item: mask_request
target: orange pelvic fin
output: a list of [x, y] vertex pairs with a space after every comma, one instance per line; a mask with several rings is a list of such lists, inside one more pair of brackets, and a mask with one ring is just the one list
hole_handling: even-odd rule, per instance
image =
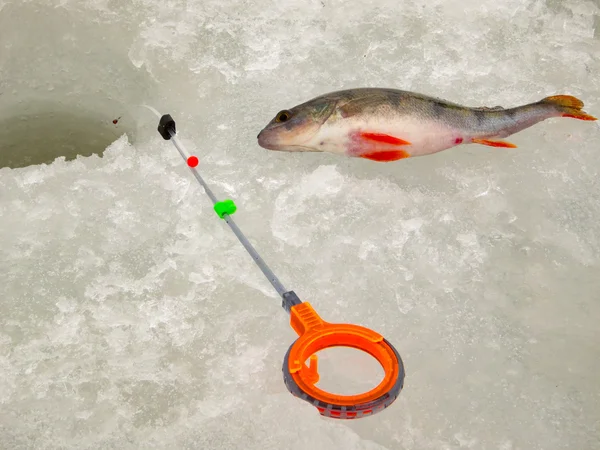
[[513, 148], [517, 148], [517, 146], [516, 145], [509, 142], [503, 141], [490, 140], [482, 139], [472, 139], [472, 142], [475, 143], [488, 146], [496, 147]]
[[386, 134], [365, 132], [360, 133], [361, 138], [372, 141], [393, 145], [411, 145], [411, 143], [402, 139]]
[[407, 152], [400, 150], [391, 150], [387, 151], [378, 151], [362, 154], [359, 157], [379, 162], [391, 162], [410, 157], [410, 156]]
[[575, 111], [573, 112], [568, 113], [564, 113], [563, 112], [562, 117], [566, 117], [578, 119], [580, 120], [593, 121], [597, 120], [597, 118], [586, 113], [581, 111]]
[[593, 121], [597, 120], [597, 118], [588, 114], [582, 110], [584, 103], [577, 98], [569, 95], [557, 95], [544, 98], [542, 102], [555, 105], [562, 112], [561, 117], [568, 117], [578, 119], [580, 120]]

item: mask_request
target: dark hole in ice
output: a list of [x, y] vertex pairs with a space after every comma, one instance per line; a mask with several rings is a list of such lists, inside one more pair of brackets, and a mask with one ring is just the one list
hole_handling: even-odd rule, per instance
[[[115, 111], [115, 116], [106, 116], [85, 111], [71, 110], [54, 111], [47, 109], [31, 113], [32, 107], [27, 112], [23, 111], [12, 116], [0, 118], [0, 167], [19, 168], [32, 165], [49, 164], [59, 157], [65, 157], [66, 161], [75, 159], [79, 155], [86, 157], [96, 154], [101, 156], [109, 145], [126, 132], [131, 143], [134, 138], [132, 120], [119, 111]], [[123, 115], [117, 124], [113, 123], [114, 118]]]

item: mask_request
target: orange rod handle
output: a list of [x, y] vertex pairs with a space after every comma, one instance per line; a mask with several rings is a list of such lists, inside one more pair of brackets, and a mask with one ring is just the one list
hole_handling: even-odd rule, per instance
[[[321, 415], [342, 419], [351, 419], [364, 417], [381, 411], [389, 406], [395, 401], [403, 387], [405, 373], [401, 357], [395, 348], [379, 334], [367, 328], [351, 324], [334, 324], [324, 321], [307, 301], [290, 307], [290, 324], [300, 337], [290, 347], [284, 359], [283, 369], [284, 381], [288, 389], [293, 395], [310, 403], [318, 409]], [[369, 353], [380, 363], [385, 373], [384, 378], [376, 388], [362, 394], [346, 396], [328, 393], [315, 386], [319, 379], [316, 353], [321, 350], [337, 346], [350, 347]], [[310, 366], [304, 362], [310, 359]]]

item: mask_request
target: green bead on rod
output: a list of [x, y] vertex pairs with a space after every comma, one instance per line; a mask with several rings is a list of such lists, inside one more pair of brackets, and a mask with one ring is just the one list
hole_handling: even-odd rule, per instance
[[215, 203], [214, 208], [215, 211], [222, 220], [225, 214], [230, 215], [234, 214], [237, 209], [236, 204], [230, 199], [226, 200]]

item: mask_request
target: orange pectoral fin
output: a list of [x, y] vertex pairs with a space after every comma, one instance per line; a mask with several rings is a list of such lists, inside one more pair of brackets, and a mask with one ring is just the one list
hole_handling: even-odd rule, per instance
[[392, 150], [388, 151], [377, 151], [369, 153], [361, 154], [360, 157], [363, 158], [379, 162], [391, 162], [410, 157], [410, 156], [407, 152], [400, 150]]
[[509, 142], [504, 141], [500, 141], [481, 139], [472, 139], [472, 142], [475, 143], [483, 145], [495, 147], [512, 148], [517, 148], [517, 146]]
[[360, 137], [367, 140], [388, 144], [393, 145], [411, 145], [411, 143], [402, 139], [390, 135], [378, 133], [361, 132]]
[[363, 131], [358, 131], [351, 135], [352, 141], [351, 145], [347, 152], [351, 155], [379, 162], [389, 162], [410, 157], [410, 153], [400, 148], [403, 146], [408, 146], [412, 144], [405, 140], [387, 134]]

